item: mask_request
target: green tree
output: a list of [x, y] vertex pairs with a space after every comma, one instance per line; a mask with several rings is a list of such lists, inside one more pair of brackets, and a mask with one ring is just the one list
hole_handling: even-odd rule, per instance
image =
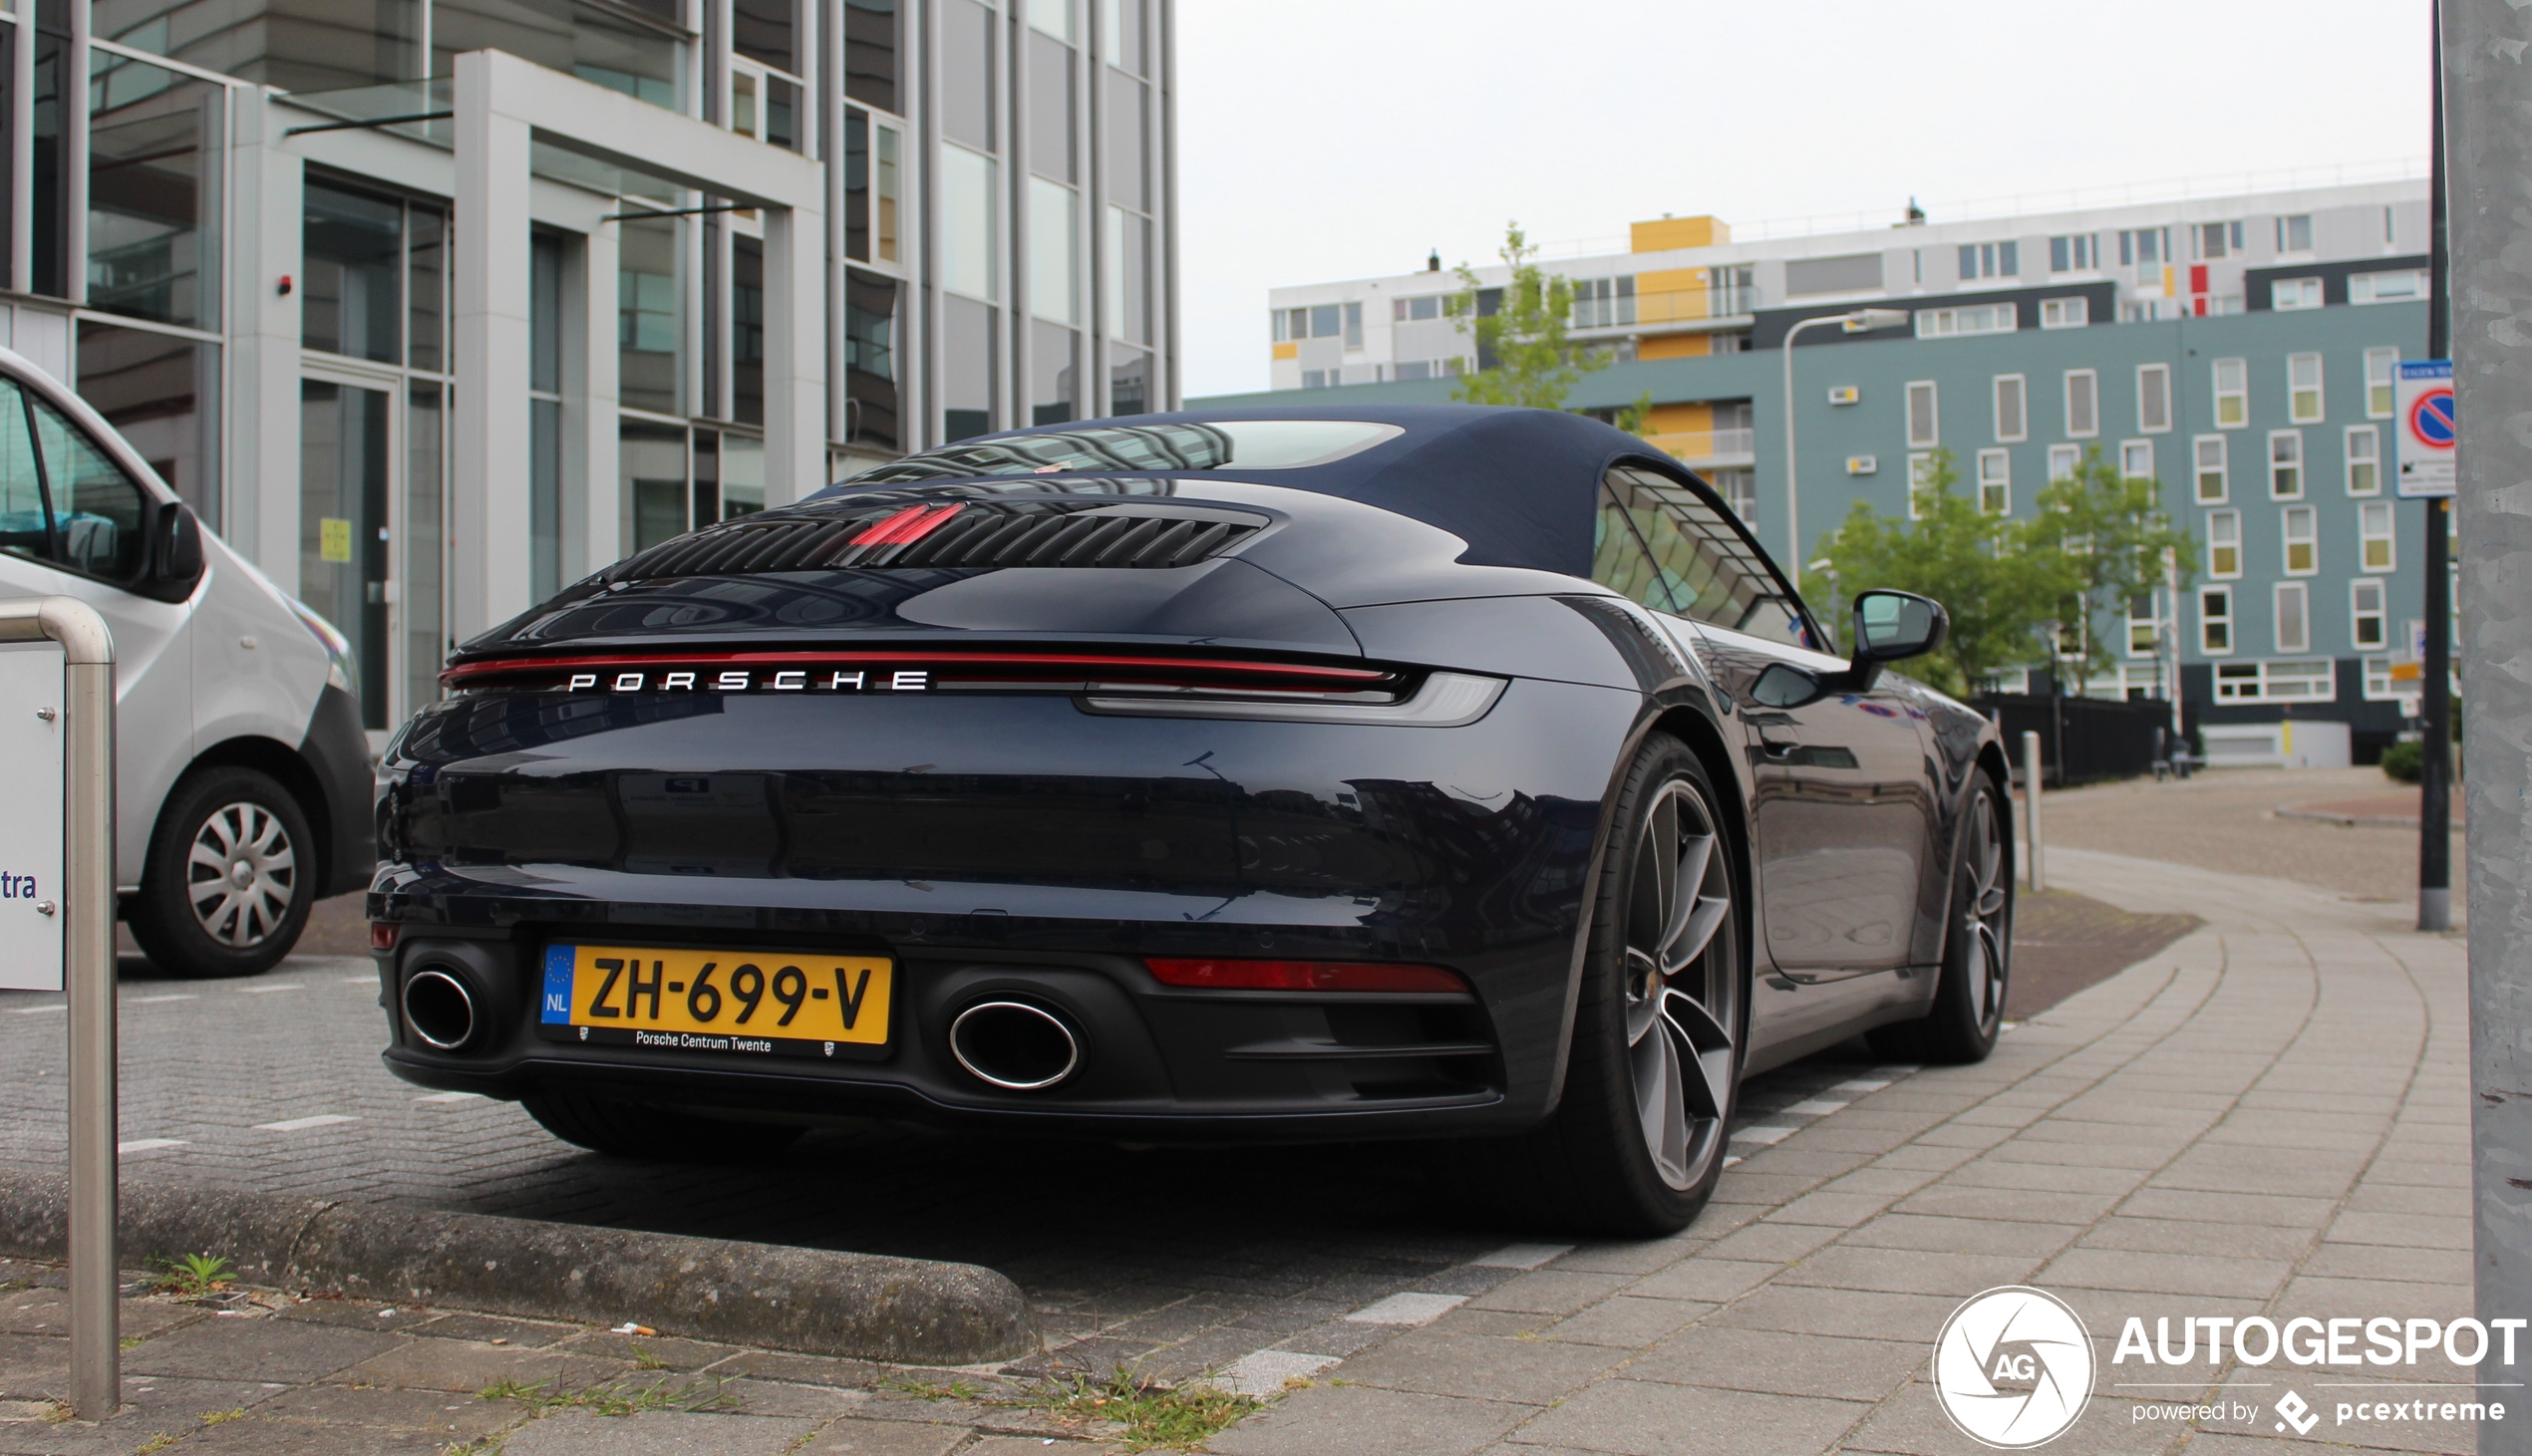
[[2008, 668], [2040, 660], [2047, 654], [2051, 622], [2070, 586], [2057, 558], [2025, 550], [2013, 519], [1988, 512], [1956, 489], [1959, 479], [1948, 450], [1932, 454], [1923, 478], [1914, 484], [1915, 519], [1882, 516], [1858, 499], [1838, 529], [1823, 540], [1817, 569], [1803, 573], [1803, 591], [1842, 635], [1847, 603], [1859, 591], [1882, 586], [1916, 592], [1944, 604], [1952, 629], [1939, 652], [1907, 666], [1907, 673], [1957, 697], [1974, 691]]
[[2198, 563], [2195, 538], [2165, 511], [2155, 479], [2125, 476], [2096, 447], [2088, 447], [2072, 474], [2050, 483], [2038, 494], [2035, 515], [2019, 526], [2020, 550], [2051, 563], [2059, 580], [2053, 615], [2063, 626], [2057, 651], [2062, 670], [2078, 695], [2091, 676], [2113, 668], [2127, 652], [2127, 609], [2132, 600], [2149, 598], [2166, 583], [2165, 552], [2175, 556], [2180, 590], [2193, 584]]
[[[1572, 286], [1566, 278], [1545, 272], [1534, 261], [1538, 249], [1529, 244], [1517, 222], [1508, 223], [1504, 244], [1497, 254], [1511, 271], [1496, 308], [1490, 313], [1480, 311], [1480, 279], [1464, 262], [1456, 271], [1462, 287], [1448, 306], [1460, 332], [1473, 336], [1479, 358], [1493, 361], [1485, 367], [1461, 376], [1451, 395], [1461, 403], [1564, 410], [1569, 393], [1583, 375], [1606, 366], [1608, 359], [1598, 352], [1576, 349], [1565, 336], [1572, 306]], [[1641, 404], [1649, 410], [1649, 394]]]

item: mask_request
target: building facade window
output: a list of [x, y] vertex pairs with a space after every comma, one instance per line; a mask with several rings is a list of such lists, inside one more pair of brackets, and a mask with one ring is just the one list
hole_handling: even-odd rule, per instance
[[2027, 438], [2026, 378], [2020, 374], [1996, 376], [1993, 381], [1995, 438], [2001, 442], [2015, 442]]
[[2428, 272], [2422, 269], [2356, 274], [2348, 279], [2348, 302], [2357, 305], [2424, 300], [2429, 294]]
[[2120, 473], [2123, 478], [2151, 480], [2156, 477], [2153, 442], [2149, 440], [2125, 440], [2120, 445]]
[[2060, 443], [2050, 446], [2048, 457], [2048, 478], [2053, 482], [2072, 479], [2080, 465], [2081, 447], [2071, 443]]
[[2005, 241], [2000, 243], [1962, 244], [1958, 250], [1960, 279], [1967, 281], [2004, 276], [2018, 276], [2021, 271], [2019, 264], [2019, 245], [2017, 241]]
[[1914, 452], [1907, 457], [1907, 517], [1913, 520], [1921, 517], [1921, 502], [1923, 494], [1930, 486], [1934, 471], [1934, 460], [1931, 452]]
[[2387, 639], [2384, 584], [2379, 580], [2356, 580], [2351, 583], [2351, 643], [2360, 651], [2385, 647]]
[[2213, 579], [2237, 579], [2242, 573], [2241, 526], [2240, 512], [2236, 510], [2208, 511], [2205, 518], [2208, 547], [2208, 574]]
[[1573, 281], [1573, 298], [1571, 312], [1574, 328], [1589, 328], [1631, 325], [1637, 322], [1636, 277], [1629, 275], [1612, 278], [1578, 279]]
[[1968, 307], [1917, 310], [1914, 315], [1916, 337], [1923, 339], [2010, 333], [2018, 328], [2018, 309], [2012, 302]]
[[2215, 425], [2220, 429], [2240, 429], [2248, 424], [2247, 361], [2239, 357], [2214, 360], [2211, 370]]
[[2269, 482], [2272, 499], [2301, 499], [2304, 491], [2304, 468], [2303, 437], [2300, 430], [2272, 431], [2269, 436]]
[[2323, 356], [2317, 353], [2297, 353], [2289, 356], [2287, 363], [2289, 410], [2290, 421], [2299, 425], [2320, 423], [2324, 417]]
[[2284, 702], [2327, 702], [2335, 699], [2335, 663], [2329, 659], [2305, 659], [2225, 664], [2217, 667], [2214, 674], [2216, 699], [2221, 703]]
[[2069, 437], [2086, 438], [2098, 436], [2097, 374], [2092, 369], [2066, 371], [2064, 378], [2065, 433]]
[[2136, 282], [2141, 285], [2161, 285], [2163, 272], [2171, 256], [2168, 227], [2143, 229], [2121, 230], [2118, 234], [2119, 264], [2122, 269], [2131, 269]]
[[2195, 224], [2190, 229], [2195, 259], [2202, 261], [2218, 261], [2244, 252], [2244, 224], [2239, 221]]
[[2154, 656], [2159, 648], [2161, 623], [2153, 595], [2149, 593], [2130, 597], [2126, 609], [2126, 651], [2130, 658], [2145, 658]]
[[2080, 296], [2042, 300], [2041, 326], [2044, 330], [2081, 327], [2088, 324], [2088, 299]]
[[2171, 427], [2170, 372], [2168, 366], [2157, 364], [2139, 366], [2136, 373], [2138, 425], [2140, 432], [2150, 434], [2168, 431]]
[[2368, 349], [2364, 354], [2367, 386], [2367, 414], [2370, 419], [2390, 419], [2394, 413], [2396, 394], [2395, 381], [2399, 352], [2396, 347]]
[[2309, 611], [2309, 589], [2301, 582], [2277, 583], [2273, 589], [2275, 650], [2282, 654], [2299, 654], [2310, 651]]
[[2276, 250], [2281, 254], [2310, 252], [2313, 247], [2313, 220], [2310, 214], [2280, 215], [2276, 220]]
[[1907, 440], [1912, 448], [1931, 449], [1940, 445], [1938, 394], [1936, 384], [1931, 381], [1917, 381], [1907, 384], [1905, 396]]
[[2280, 512], [2284, 571], [2291, 576], [2313, 575], [2318, 572], [2320, 559], [2316, 508], [2311, 506], [2291, 506]]
[[2271, 307], [2278, 311], [2291, 311], [2323, 307], [2324, 299], [2323, 281], [2317, 277], [2274, 280], [2271, 285]]
[[2002, 448], [1989, 448], [1978, 451], [1977, 472], [1980, 508], [1983, 513], [2008, 516], [2012, 510], [2010, 452]]
[[2395, 571], [2395, 533], [2393, 504], [2387, 501], [2368, 501], [2359, 506], [2360, 570], [2371, 573]]
[[2202, 656], [2225, 656], [2233, 652], [2233, 596], [2230, 588], [2205, 588], [2198, 593]]
[[2351, 496], [2371, 496], [2378, 494], [2381, 486], [2378, 426], [2351, 426], [2345, 431], [2346, 489]]
[[2200, 504], [2222, 504], [2229, 498], [2226, 437], [2221, 436], [2199, 436], [2193, 441], [2196, 498]]
[[2096, 234], [2075, 234], [2051, 237], [2050, 242], [2051, 271], [2057, 273], [2096, 269], [2099, 265], [2097, 239]]
[[1708, 470], [1709, 481], [1733, 511], [1745, 523], [1755, 523], [1754, 470], [1747, 468], [1732, 467]]

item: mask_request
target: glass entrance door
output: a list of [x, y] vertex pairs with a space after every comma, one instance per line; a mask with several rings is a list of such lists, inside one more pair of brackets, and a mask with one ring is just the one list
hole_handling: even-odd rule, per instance
[[390, 390], [319, 379], [302, 380], [302, 428], [299, 597], [349, 638], [354, 650], [354, 681], [365, 728], [384, 731], [394, 723], [391, 607], [393, 602], [391, 504], [393, 395]]

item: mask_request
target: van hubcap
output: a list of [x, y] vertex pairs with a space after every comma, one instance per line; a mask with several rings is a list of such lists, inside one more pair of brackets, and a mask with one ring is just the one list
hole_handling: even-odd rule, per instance
[[214, 941], [240, 950], [260, 944], [278, 930], [291, 905], [297, 878], [295, 851], [281, 820], [263, 805], [244, 800], [215, 809], [196, 832], [189, 854], [188, 898], [200, 927]]

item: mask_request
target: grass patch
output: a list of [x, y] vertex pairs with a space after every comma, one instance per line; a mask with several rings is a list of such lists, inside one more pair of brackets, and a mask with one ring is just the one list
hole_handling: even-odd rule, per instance
[[1041, 1409], [1060, 1419], [1110, 1421], [1122, 1428], [1117, 1435], [1128, 1451], [1164, 1450], [1197, 1451], [1208, 1439], [1262, 1406], [1258, 1398], [1221, 1391], [1208, 1383], [1190, 1382], [1172, 1387], [1146, 1382], [1120, 1366], [1103, 1380], [1084, 1375], [1051, 1380], [1014, 1403]]
[[178, 1436], [164, 1431], [156, 1433], [136, 1448], [136, 1456], [153, 1456], [177, 1442]]
[[225, 1423], [245, 1418], [246, 1412], [242, 1406], [223, 1411], [211, 1411], [200, 1413], [199, 1418], [206, 1427]]
[[233, 1283], [229, 1260], [206, 1254], [188, 1254], [159, 1261], [161, 1272], [154, 1287], [158, 1293], [189, 1298], [197, 1297], [229, 1289]]
[[881, 1381], [881, 1387], [929, 1400], [977, 1401], [985, 1398], [985, 1390], [963, 1377], [944, 1382], [933, 1382], [910, 1377], [892, 1377]]
[[630, 1355], [637, 1368], [648, 1370], [662, 1370], [670, 1367], [667, 1361], [660, 1358], [637, 1343], [629, 1343]]
[[664, 1379], [639, 1388], [628, 1383], [612, 1383], [566, 1390], [549, 1389], [550, 1381], [523, 1383], [505, 1378], [484, 1387], [478, 1394], [483, 1400], [512, 1400], [529, 1406], [539, 1414], [558, 1409], [582, 1409], [600, 1415], [621, 1417], [648, 1410], [698, 1412], [731, 1408], [739, 1402], [725, 1390], [726, 1380], [705, 1375], [674, 1385]]

